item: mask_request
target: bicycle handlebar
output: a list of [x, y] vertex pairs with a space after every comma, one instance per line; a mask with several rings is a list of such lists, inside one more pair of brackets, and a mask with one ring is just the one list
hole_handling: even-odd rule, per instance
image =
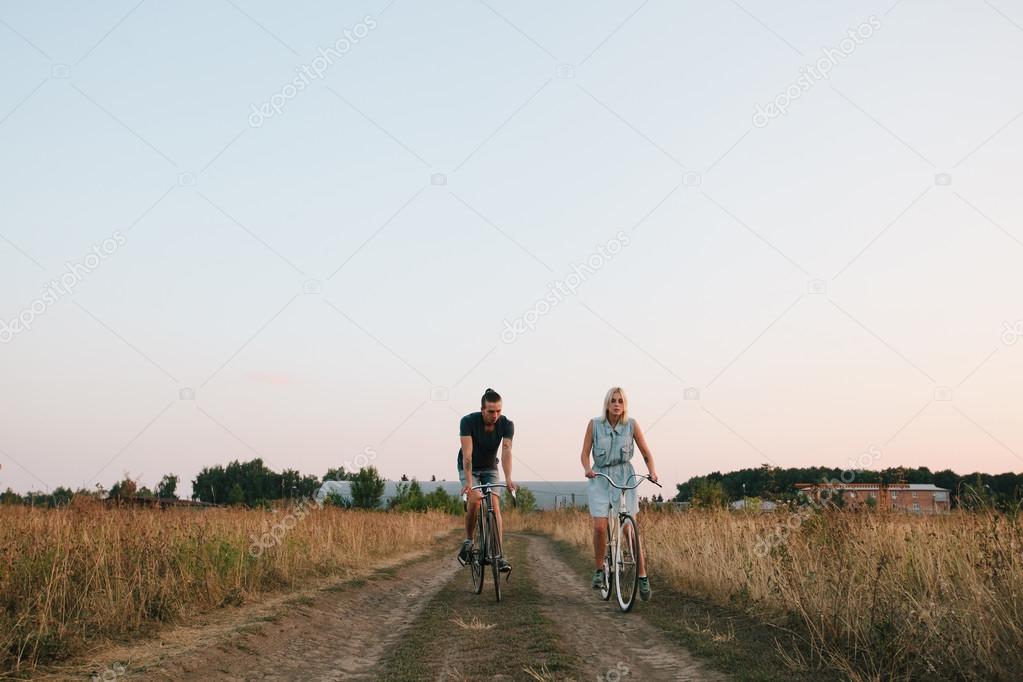
[[601, 472], [593, 472], [597, 476], [601, 476], [608, 480], [612, 486], [620, 490], [631, 490], [637, 488], [642, 483], [644, 479], [649, 481], [662, 488], [664, 487], [655, 481], [648, 475], [643, 475], [635, 474], [630, 475], [629, 480], [635, 477], [642, 479], [632, 486], [620, 486], [613, 481], [609, 476]]
[[[470, 487], [474, 490], [495, 488], [498, 487], [508, 488], [507, 484], [499, 483], [493, 483], [491, 484], [482, 484]], [[517, 506], [517, 489], [511, 488], [510, 490], [513, 506]], [[467, 496], [464, 492], [461, 496], [463, 503], [467, 502]]]

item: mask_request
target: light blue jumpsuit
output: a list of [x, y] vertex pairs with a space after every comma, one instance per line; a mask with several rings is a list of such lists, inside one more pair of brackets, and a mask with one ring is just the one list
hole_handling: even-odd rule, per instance
[[[619, 485], [635, 485], [637, 478], [629, 479], [635, 471], [631, 463], [635, 448], [634, 431], [634, 420], [630, 419], [626, 422], [619, 422], [614, 429], [604, 417], [597, 417], [592, 420], [593, 441], [592, 446], [593, 470], [607, 475]], [[617, 513], [620, 502], [620, 491], [610, 486], [607, 480], [601, 477], [596, 477], [588, 481], [588, 501], [591, 517], [607, 518], [609, 502]], [[636, 489], [626, 491], [626, 504], [630, 514], [636, 515], [639, 510]]]

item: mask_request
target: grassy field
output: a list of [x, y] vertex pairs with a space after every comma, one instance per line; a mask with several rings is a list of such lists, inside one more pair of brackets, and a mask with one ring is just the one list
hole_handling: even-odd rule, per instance
[[[793, 671], [832, 670], [854, 680], [905, 679], [1015, 679], [1023, 664], [1023, 526], [1020, 519], [992, 513], [957, 513], [934, 517], [832, 511], [800, 515], [788, 513], [750, 514], [721, 511], [693, 511], [685, 513], [645, 513], [639, 519], [653, 579], [678, 593], [702, 598], [721, 606], [741, 610], [778, 629], [779, 641], [796, 636], [802, 646], [779, 646], [779, 655]], [[576, 548], [585, 557], [591, 552], [591, 521], [583, 512], [551, 512], [531, 515], [509, 515], [509, 528], [547, 534]]]
[[[1018, 517], [992, 513], [957, 513], [934, 517], [843, 511], [759, 514], [692, 510], [685, 513], [641, 513], [640, 522], [657, 598], [642, 614], [681, 644], [745, 679], [757, 679], [743, 673], [755, 667], [786, 668], [794, 678], [1012, 680], [1023, 667], [1023, 525]], [[447, 514], [363, 512], [305, 506], [271, 512], [240, 509], [180, 510], [107, 509], [100, 506], [76, 505], [56, 510], [0, 505], [0, 677], [29, 675], [38, 665], [61, 662], [113, 641], [127, 641], [167, 623], [190, 622], [198, 614], [301, 586], [317, 578], [350, 576], [415, 549], [456, 528], [460, 519]], [[522, 515], [507, 511], [507, 530], [546, 534], [558, 540], [584, 575], [591, 545], [591, 519], [583, 512], [547, 512]], [[571, 676], [578, 664], [552, 651], [549, 666]], [[391, 664], [394, 672], [412, 670], [399, 650]], [[541, 596], [522, 592], [523, 618]], [[431, 618], [450, 614], [445, 591]]]
[[260, 594], [286, 589], [312, 578], [343, 576], [371, 567], [383, 559], [428, 545], [438, 533], [451, 531], [458, 519], [443, 513], [386, 513], [347, 511], [310, 504], [275, 513], [239, 509], [187, 510], [106, 509], [97, 505], [79, 505], [57, 510], [0, 505], [0, 677], [28, 674], [39, 664], [63, 661], [101, 642], [127, 639], [165, 622], [181, 622], [196, 614], [230, 604], [239, 604]]

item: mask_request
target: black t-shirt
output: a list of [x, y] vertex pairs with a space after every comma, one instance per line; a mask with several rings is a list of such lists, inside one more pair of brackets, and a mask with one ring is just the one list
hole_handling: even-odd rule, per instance
[[[496, 470], [498, 461], [497, 453], [503, 438], [513, 439], [514, 430], [513, 422], [502, 415], [497, 421], [493, 431], [486, 432], [482, 412], [476, 412], [464, 416], [460, 422], [460, 436], [471, 436], [473, 445], [472, 460], [472, 471], [491, 470]], [[460, 447], [457, 458], [457, 465], [459, 469], [463, 469], [463, 453]]]

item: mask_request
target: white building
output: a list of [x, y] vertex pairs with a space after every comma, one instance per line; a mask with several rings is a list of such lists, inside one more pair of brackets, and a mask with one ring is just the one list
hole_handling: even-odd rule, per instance
[[[537, 509], [550, 509], [570, 507], [584, 507], [588, 506], [587, 481], [517, 481], [516, 485], [527, 489], [535, 496]], [[329, 493], [334, 493], [351, 500], [351, 481], [326, 481], [313, 497], [321, 503]], [[459, 481], [420, 481], [419, 485], [425, 495], [439, 488], [452, 496], [459, 496], [462, 487]], [[410, 483], [399, 481], [386, 481], [380, 507], [387, 508], [391, 499], [396, 495], [398, 485]], [[498, 489], [503, 494], [504, 488]]]

